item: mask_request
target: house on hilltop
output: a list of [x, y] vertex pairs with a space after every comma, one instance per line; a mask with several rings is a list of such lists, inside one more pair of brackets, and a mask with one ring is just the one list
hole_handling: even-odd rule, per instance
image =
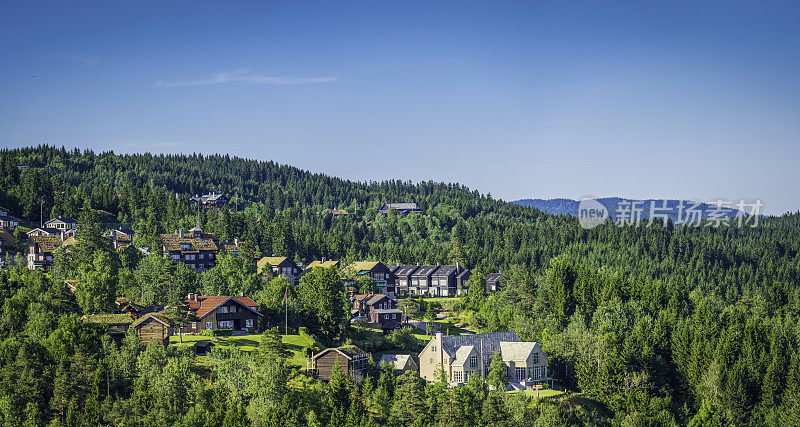
[[19, 224], [20, 220], [10, 215], [8, 210], [0, 206], [0, 229], [7, 228], [13, 231]]
[[200, 196], [195, 195], [195, 196], [190, 198], [190, 201], [198, 202], [203, 205], [206, 209], [213, 208], [219, 208], [226, 205], [229, 200], [225, 195], [221, 194], [216, 194], [212, 192], [211, 194], [207, 194]]
[[175, 262], [181, 262], [193, 269], [197, 271], [204, 271], [212, 268], [216, 265], [216, 261], [218, 253], [218, 248], [214, 240], [213, 235], [203, 233], [199, 227], [194, 227], [187, 234], [182, 230], [177, 230], [173, 233], [161, 235], [162, 247], [164, 257], [170, 258]]
[[79, 222], [73, 218], [65, 217], [58, 217], [49, 220], [43, 224], [43, 228], [47, 228], [56, 229], [61, 231], [76, 230], [79, 226]]
[[63, 242], [63, 235], [44, 235], [42, 236], [33, 236], [29, 238], [28, 245], [27, 266], [29, 270], [41, 269], [42, 270], [49, 270], [52, 266], [55, 252], [57, 248], [61, 246]]
[[392, 269], [392, 272], [397, 278], [395, 289], [395, 295], [400, 296], [408, 296], [412, 280], [412, 274], [420, 267], [417, 265], [398, 265]]
[[547, 358], [539, 344], [535, 342], [522, 342], [514, 331], [501, 332], [454, 336], [448, 336], [438, 333], [433, 337], [419, 355], [420, 375], [428, 381], [436, 381], [436, 370], [441, 367], [450, 383], [456, 385], [466, 383], [471, 375], [487, 375], [493, 355], [500, 353], [510, 382], [527, 384], [547, 381]]
[[371, 323], [375, 324], [385, 331], [393, 329], [402, 323], [402, 313], [397, 307], [397, 301], [394, 299], [382, 294], [361, 294], [355, 296], [351, 313], [358, 316], [363, 316], [369, 319]]
[[258, 311], [259, 305], [250, 298], [243, 296], [203, 296], [190, 293], [185, 300], [189, 307], [189, 313], [199, 319], [182, 328], [181, 333], [199, 333], [204, 330], [229, 329], [236, 331], [246, 331], [252, 328], [257, 328], [258, 318], [264, 316]]
[[429, 293], [432, 282], [432, 275], [439, 266], [433, 265], [421, 265], [411, 275], [411, 284], [409, 291], [411, 295], [421, 295]]
[[495, 292], [500, 289], [500, 283], [502, 279], [502, 272], [498, 273], [491, 273], [487, 274], [485, 280], [486, 292]]
[[387, 266], [381, 262], [375, 261], [363, 261], [351, 263], [350, 268], [357, 277], [368, 276], [376, 281], [379, 292], [386, 295], [394, 296], [395, 292], [396, 277]]
[[423, 211], [418, 207], [416, 203], [411, 202], [409, 203], [384, 203], [379, 209], [377, 213], [383, 215], [388, 215], [389, 211], [393, 209], [400, 215], [405, 215], [413, 213], [423, 213]]
[[455, 265], [447, 265], [439, 266], [431, 275], [429, 293], [434, 296], [455, 296], [463, 284], [469, 276], [469, 272], [458, 263]]
[[301, 270], [294, 261], [287, 257], [283, 256], [272, 256], [268, 257], [263, 257], [257, 261], [257, 271], [262, 274], [265, 267], [270, 266], [274, 275], [283, 275], [288, 279], [290, 283], [296, 283], [301, 274]]

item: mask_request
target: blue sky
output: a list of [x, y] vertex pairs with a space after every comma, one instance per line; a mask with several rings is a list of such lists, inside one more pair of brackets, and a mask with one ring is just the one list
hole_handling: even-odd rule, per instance
[[641, 198], [762, 199], [769, 214], [800, 210], [800, 192], [796, 188], [800, 143], [800, 7], [797, 2], [669, 1], [516, 1], [212, 2], [40, 2], [2, 1], [0, 9], [0, 147], [14, 147], [44, 143], [119, 152], [217, 152], [280, 162], [356, 180], [402, 179], [459, 182], [502, 199], [601, 196]]

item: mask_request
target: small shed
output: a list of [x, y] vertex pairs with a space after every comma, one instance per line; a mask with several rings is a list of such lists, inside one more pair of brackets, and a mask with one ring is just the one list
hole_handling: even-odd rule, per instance
[[392, 365], [396, 371], [400, 371], [400, 373], [410, 370], [416, 372], [420, 370], [417, 364], [410, 355], [396, 354], [383, 354], [380, 360], [379, 365], [388, 364]]
[[149, 313], [132, 324], [131, 327], [135, 329], [143, 344], [147, 344], [150, 340], [155, 340], [164, 345], [168, 344], [169, 337], [173, 335], [174, 329], [172, 321], [165, 315], [158, 313]]
[[343, 373], [348, 374], [354, 378], [360, 377], [363, 373], [367, 365], [370, 354], [353, 345], [336, 348], [328, 348], [314, 355], [312, 359], [316, 376], [323, 381], [329, 381], [335, 365], [338, 364]]

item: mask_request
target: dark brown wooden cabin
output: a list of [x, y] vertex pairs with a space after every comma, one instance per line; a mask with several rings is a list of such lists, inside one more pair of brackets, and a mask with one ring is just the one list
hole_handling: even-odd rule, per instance
[[354, 378], [358, 378], [362, 376], [367, 365], [370, 354], [362, 350], [356, 346], [351, 345], [337, 348], [328, 348], [313, 356], [314, 372], [317, 378], [327, 382], [330, 378], [334, 368], [337, 363], [344, 374], [349, 375]]
[[167, 317], [158, 313], [149, 313], [132, 324], [131, 327], [134, 328], [142, 343], [146, 345], [149, 341], [156, 340], [159, 344], [166, 345], [169, 341], [169, 337], [173, 335], [174, 328], [171, 320]]

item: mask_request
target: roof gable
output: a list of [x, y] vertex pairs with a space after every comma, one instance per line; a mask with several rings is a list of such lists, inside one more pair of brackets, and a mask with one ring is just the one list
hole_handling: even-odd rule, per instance
[[198, 301], [188, 300], [189, 304], [190, 310], [196, 310], [195, 315], [196, 316], [201, 319], [222, 305], [229, 301], [233, 301], [255, 313], [260, 316], [264, 316], [256, 310], [259, 305], [250, 298], [242, 296], [233, 297], [229, 296], [197, 296]]

